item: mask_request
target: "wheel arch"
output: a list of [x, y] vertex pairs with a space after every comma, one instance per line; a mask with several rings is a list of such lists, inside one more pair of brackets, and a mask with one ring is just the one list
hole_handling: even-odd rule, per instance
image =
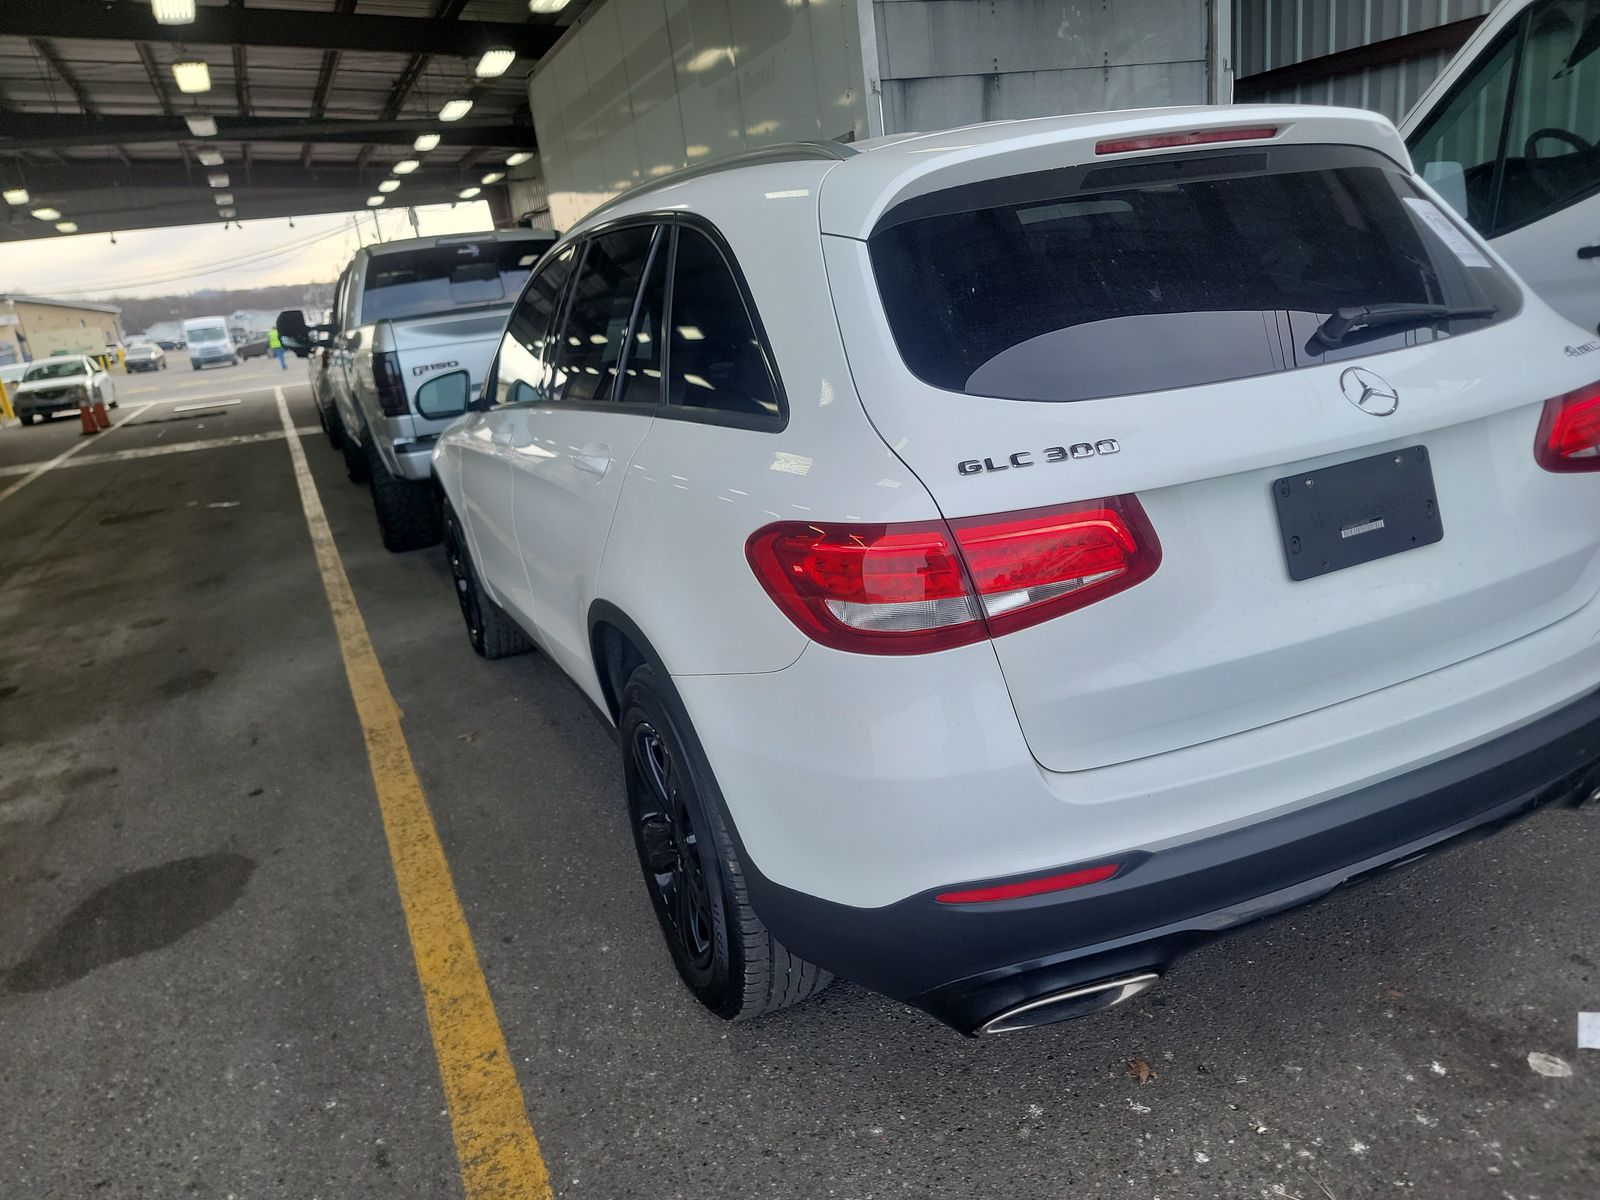
[[591, 603], [588, 615], [588, 627], [591, 657], [608, 714], [614, 726], [619, 721], [621, 692], [629, 674], [640, 664], [650, 664], [670, 689], [671, 677], [659, 653], [638, 625], [621, 608], [609, 601], [597, 600]]

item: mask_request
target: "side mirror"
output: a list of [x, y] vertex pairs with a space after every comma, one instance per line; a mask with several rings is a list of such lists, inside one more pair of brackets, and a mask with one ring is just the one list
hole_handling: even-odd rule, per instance
[[422, 417], [437, 420], [459, 417], [467, 411], [470, 397], [470, 378], [467, 371], [459, 370], [433, 378], [419, 388], [415, 397], [416, 409]]
[[311, 335], [302, 310], [286, 310], [279, 313], [275, 323], [279, 338], [284, 348], [303, 358], [308, 356], [311, 348]]

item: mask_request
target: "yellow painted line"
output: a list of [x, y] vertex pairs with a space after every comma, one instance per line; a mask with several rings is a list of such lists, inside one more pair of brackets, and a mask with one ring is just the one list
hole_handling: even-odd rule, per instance
[[346, 672], [361, 723], [449, 1111], [466, 1200], [551, 1200], [548, 1176], [443, 849], [402, 729], [401, 713], [389, 689], [346, 574], [281, 388], [276, 398], [324, 588], [337, 631]]
[[[4, 501], [44, 474], [61, 464], [94, 442], [97, 438], [86, 438], [81, 434], [79, 439], [65, 451], [51, 459], [38, 465], [29, 473], [0, 492], [0, 501]], [[117, 429], [138, 417], [152, 405], [147, 403], [119, 418], [106, 432]]]

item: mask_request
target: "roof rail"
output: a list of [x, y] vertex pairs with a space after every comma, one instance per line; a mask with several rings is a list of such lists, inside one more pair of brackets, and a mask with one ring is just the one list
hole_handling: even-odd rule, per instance
[[644, 182], [621, 193], [587, 213], [578, 223], [585, 223], [625, 201], [689, 180], [715, 174], [743, 166], [817, 160], [839, 162], [861, 153], [850, 145], [835, 141], [802, 141], [775, 144], [741, 152], [700, 164], [683, 168], [661, 177]]

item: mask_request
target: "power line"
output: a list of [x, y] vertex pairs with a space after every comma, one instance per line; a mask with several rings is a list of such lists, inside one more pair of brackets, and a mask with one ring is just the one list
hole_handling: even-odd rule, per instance
[[186, 280], [260, 264], [282, 256], [304, 250], [343, 234], [346, 230], [337, 228], [332, 230], [302, 238], [277, 247], [202, 266], [185, 267], [149, 276], [112, 281], [101, 281], [89, 286], [74, 288], [51, 288], [52, 294], [62, 296], [84, 296], [91, 293], [112, 294], [118, 291]]

